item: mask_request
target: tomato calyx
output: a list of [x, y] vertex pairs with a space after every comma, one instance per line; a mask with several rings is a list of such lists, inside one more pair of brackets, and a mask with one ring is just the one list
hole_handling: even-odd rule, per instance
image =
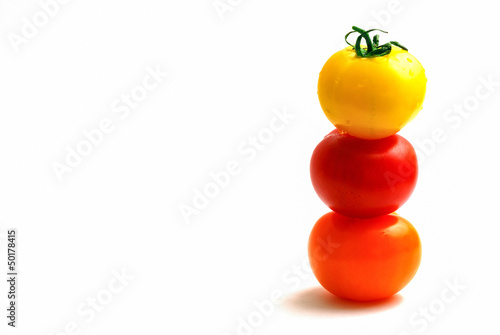
[[[358, 27], [352, 26], [353, 31], [349, 32], [345, 37], [346, 43], [354, 48], [358, 57], [368, 58], [379, 57], [384, 56], [388, 54], [392, 51], [392, 45], [397, 46], [404, 50], [408, 51], [408, 49], [399, 43], [395, 41], [391, 41], [383, 45], [379, 45], [379, 36], [378, 34], [373, 37], [373, 42], [371, 39], [369, 33], [373, 31], [379, 31], [384, 33], [388, 32], [378, 29], [371, 29], [366, 31]], [[346, 38], [353, 33], [357, 33], [361, 34], [357, 37], [355, 45], [352, 45]], [[366, 48], [361, 48], [361, 41], [364, 39], [366, 43]]]

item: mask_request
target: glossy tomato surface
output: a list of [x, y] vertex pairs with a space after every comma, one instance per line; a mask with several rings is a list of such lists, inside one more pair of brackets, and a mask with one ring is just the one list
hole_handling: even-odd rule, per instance
[[416, 185], [418, 170], [417, 157], [414, 149], [408, 141], [399, 135], [393, 135], [389, 137], [377, 140], [363, 140], [338, 131], [334, 130], [319, 143], [313, 152], [310, 164], [310, 174], [313, 186], [320, 199], [331, 209], [340, 214], [353, 217], [364, 218], [373, 217], [392, 213], [405, 203], [412, 193]]
[[417, 272], [421, 259], [421, 242], [417, 232], [410, 222], [396, 214], [392, 214], [369, 219], [358, 219], [346, 217], [334, 212], [329, 212], [320, 218], [315, 225], [309, 237], [308, 248], [309, 259], [314, 275], [322, 286], [331, 293], [341, 298], [358, 301], [368, 301], [386, 298], [398, 292], [408, 284]]
[[414, 118], [422, 108], [426, 90], [427, 79], [425, 75], [425, 71], [418, 59], [405, 50], [393, 45], [390, 54], [381, 57], [365, 58], [357, 56], [355, 50], [350, 46], [333, 54], [324, 65], [320, 73], [318, 81], [318, 96], [320, 104], [327, 118], [339, 129], [359, 138], [370, 139], [378, 139], [395, 134]]

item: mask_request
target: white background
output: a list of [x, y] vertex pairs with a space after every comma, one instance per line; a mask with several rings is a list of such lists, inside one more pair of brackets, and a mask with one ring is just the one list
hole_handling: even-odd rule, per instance
[[[498, 268], [499, 135], [500, 73], [498, 64], [497, 9], [492, 0], [460, 1], [401, 0], [349, 1], [222, 0], [232, 8], [219, 16], [211, 0], [172, 1], [75, 0], [62, 4], [45, 22], [40, 4], [34, 0], [0, 0], [0, 204], [1, 278], [7, 276], [5, 234], [8, 228], [18, 229], [18, 328], [14, 331], [6, 326], [7, 286], [3, 278], [0, 286], [1, 334], [315, 334], [376, 335], [486, 333], [497, 329], [500, 272]], [[333, 128], [320, 109], [316, 91], [318, 73], [329, 56], [344, 46], [343, 38], [352, 25], [367, 27], [377, 24], [391, 33], [381, 41], [398, 40], [424, 65], [428, 79], [426, 101], [418, 117], [400, 132], [420, 151], [420, 173], [417, 188], [408, 202], [397, 212], [415, 225], [424, 244], [421, 268], [412, 282], [395, 297], [382, 303], [358, 304], [343, 302], [326, 293], [303, 265], [309, 232], [317, 219], [329, 210], [314, 193], [309, 178], [309, 158], [315, 146]], [[85, 140], [83, 132], [97, 128], [102, 120], [110, 118], [115, 128], [60, 182], [53, 168], [54, 161], [64, 164], [67, 151]], [[211, 182], [210, 173], [222, 171], [230, 161], [238, 161], [240, 171], [205, 207], [185, 220], [179, 211], [181, 205], [191, 206], [196, 192]], [[169, 73], [128, 116], [120, 119], [112, 105], [143, 83], [148, 68]], [[249, 148], [248, 137], [258, 135], [272, 121], [276, 109], [294, 114], [289, 123], [254, 155], [242, 154], [241, 148]], [[253, 303], [268, 300], [275, 289], [286, 296], [263, 317]], [[20, 36], [35, 16], [39, 27], [17, 47], [11, 41], [14, 35]], [[466, 105], [471, 111], [466, 117], [447, 110]], [[93, 298], [101, 302], [92, 318], [87, 303]], [[445, 140], [431, 144], [432, 132], [444, 133]], [[455, 295], [447, 290], [447, 282], [461, 286]], [[125, 284], [116, 281], [116, 273], [125, 271]], [[497, 83], [489, 91], [481, 80]], [[486, 98], [475, 99], [476, 89]]]

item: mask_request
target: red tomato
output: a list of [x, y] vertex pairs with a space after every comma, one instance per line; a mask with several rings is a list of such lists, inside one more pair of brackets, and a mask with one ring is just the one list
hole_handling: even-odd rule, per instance
[[417, 272], [421, 258], [421, 243], [417, 232], [410, 222], [394, 213], [369, 219], [361, 219], [346, 217], [334, 212], [329, 212], [320, 218], [315, 225], [309, 237], [308, 250], [309, 260], [314, 274], [319, 282], [325, 289], [341, 298], [358, 301], [367, 301], [376, 300], [388, 297], [398, 292], [408, 284]]
[[374, 140], [359, 139], [345, 133], [341, 133], [336, 129], [326, 136], [316, 147], [311, 158], [310, 171], [313, 186], [319, 197], [330, 209], [346, 216], [362, 218], [374, 217], [391, 213], [395, 211], [407, 201], [414, 189], [417, 181], [418, 169], [416, 153], [411, 144], [405, 139], [397, 134], [382, 139]]

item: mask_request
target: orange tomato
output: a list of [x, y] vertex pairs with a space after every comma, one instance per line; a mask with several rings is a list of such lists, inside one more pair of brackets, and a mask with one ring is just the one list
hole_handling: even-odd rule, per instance
[[329, 212], [321, 217], [316, 223], [309, 237], [308, 248], [309, 259], [314, 275], [322, 286], [331, 293], [341, 298], [358, 301], [368, 301], [386, 298], [398, 292], [408, 284], [417, 272], [421, 259], [421, 243], [418, 233], [410, 222], [394, 213], [373, 218], [360, 219], [343, 216], [334, 212]]

